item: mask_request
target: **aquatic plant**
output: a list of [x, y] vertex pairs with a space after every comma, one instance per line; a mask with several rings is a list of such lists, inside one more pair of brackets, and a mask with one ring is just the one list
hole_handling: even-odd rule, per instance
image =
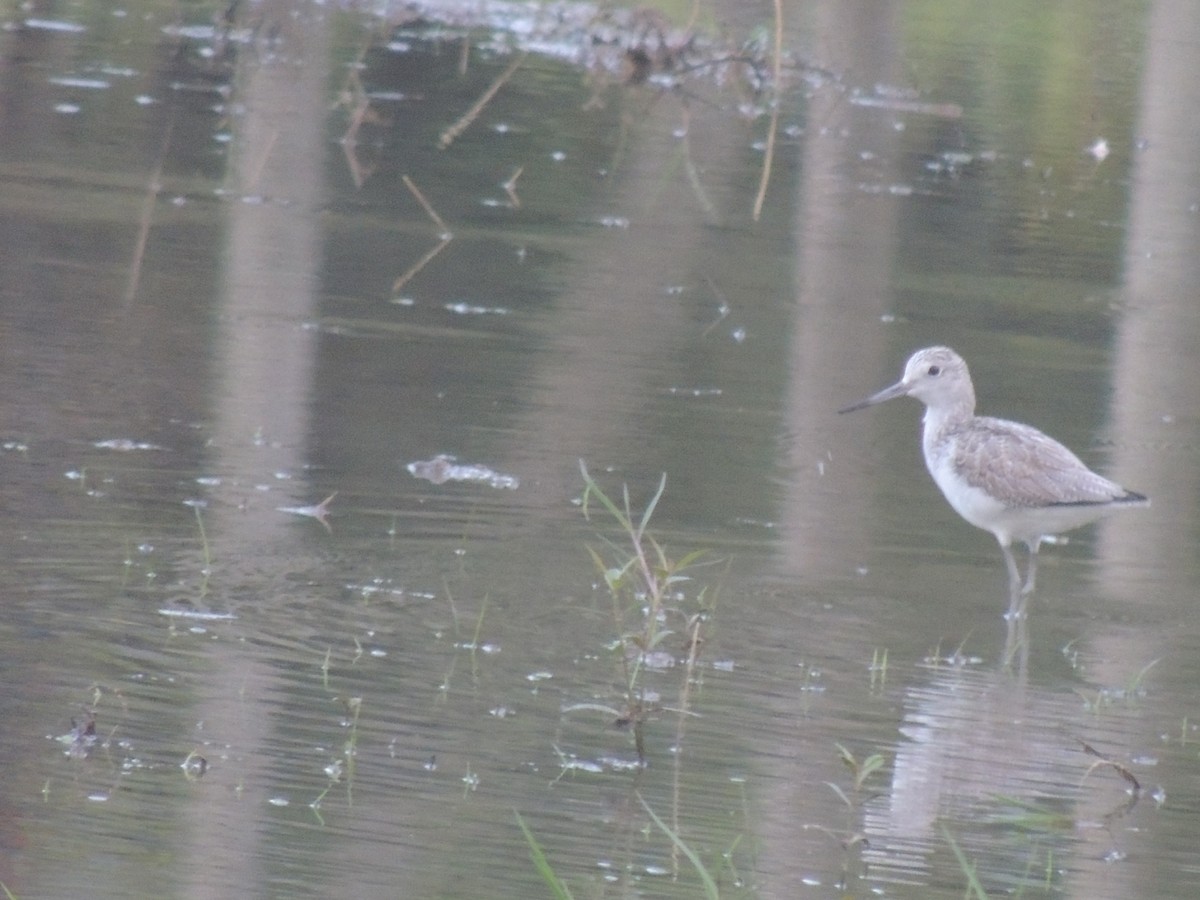
[[976, 863], [968, 858], [948, 830], [943, 826], [942, 834], [954, 855], [967, 882], [967, 893], [963, 896], [969, 900], [987, 900], [988, 896], [977, 876]]
[[671, 839], [673, 846], [690, 861], [696, 870], [701, 880], [704, 890], [705, 897], [709, 900], [719, 900], [719, 891], [715, 880], [696, 853], [682, 840], [677, 831], [668, 826], [639, 794], [638, 799], [647, 814], [658, 828]]
[[645, 762], [644, 723], [660, 709], [656, 696], [646, 690], [645, 670], [675, 665], [676, 657], [665, 649], [667, 638], [682, 636], [684, 674], [677, 711], [685, 716], [689, 703], [692, 678], [703, 641], [703, 627], [712, 613], [706, 590], [702, 589], [696, 601], [697, 609], [690, 613], [675, 605], [678, 586], [690, 578], [683, 572], [698, 561], [704, 551], [693, 551], [674, 561], [647, 528], [666, 487], [665, 473], [639, 518], [633, 513], [628, 486], [623, 486], [620, 506], [598, 486], [581, 460], [580, 467], [585, 483], [581, 509], [590, 522], [590, 502], [593, 498], [615, 520], [624, 536], [624, 546], [605, 539], [611, 561], [593, 547], [587, 548], [610, 594], [618, 637], [614, 646], [622, 675], [625, 709], [613, 711], [616, 725], [632, 729], [639, 761]]
[[[686, 796], [681, 781], [682, 748], [704, 639], [705, 625], [711, 621], [715, 594], [705, 587], [686, 595], [681, 588], [703, 552], [695, 551], [674, 560], [648, 527], [666, 489], [665, 474], [640, 512], [636, 513], [626, 484], [617, 500], [603, 490], [580, 461], [584, 485], [580, 506], [589, 523], [595, 510], [603, 513], [616, 524], [619, 536], [611, 538], [600, 533], [601, 547], [587, 547], [610, 598], [616, 638], [611, 644], [619, 674], [620, 704], [585, 702], [566, 706], [565, 712], [587, 710], [607, 713], [615, 726], [632, 731], [638, 762], [628, 768], [640, 774], [647, 762], [645, 724], [660, 713], [675, 713], [676, 723], [671, 760], [673, 771], [667, 811], [656, 811], [637, 788], [640, 777], [631, 782], [630, 792], [647, 817], [644, 834], [653, 826], [669, 839], [672, 867], [676, 878], [687, 861], [697, 874], [704, 897], [719, 897], [717, 872], [737, 885], [741, 880], [731, 861], [742, 836], [716, 858], [717, 869], [710, 869], [702, 855], [684, 840], [679, 807]], [[553, 868], [537, 840], [518, 812], [517, 817], [535, 867], [555, 897], [565, 900], [573, 895]], [[646, 686], [649, 672], [678, 672], [681, 683], [675, 704], [663, 705], [657, 692]], [[581, 763], [556, 746], [564, 773], [577, 768], [591, 770], [592, 763]]]
[[886, 766], [886, 759], [882, 754], [874, 753], [860, 760], [843, 744], [835, 742], [834, 746], [842, 763], [852, 775], [852, 785], [849, 793], [833, 781], [825, 783], [847, 807], [847, 826], [842, 830], [811, 824], [804, 827], [818, 830], [837, 840], [844, 852], [839, 886], [848, 896], [851, 892], [851, 884], [862, 875], [863, 867], [861, 861], [861, 849], [868, 843], [866, 834], [858, 827], [864, 801], [864, 789], [868, 780]]
[[540, 844], [518, 811], [515, 817], [530, 850], [530, 855], [536, 869], [556, 900], [573, 900], [573, 895], [567, 886], [557, 874], [549, 862]]
[[[705, 897], [709, 900], [719, 900], [720, 892], [716, 880], [699, 856], [680, 836], [677, 830], [668, 825], [653, 809], [641, 795], [637, 794], [637, 799], [650, 819], [671, 841], [675, 849], [689, 860], [699, 876]], [[573, 900], [573, 895], [567, 885], [557, 873], [547, 858], [541, 845], [518, 811], [515, 816], [529, 849], [534, 866], [556, 900]]]

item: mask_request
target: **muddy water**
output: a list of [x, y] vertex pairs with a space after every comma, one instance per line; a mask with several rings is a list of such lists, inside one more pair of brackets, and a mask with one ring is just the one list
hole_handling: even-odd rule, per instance
[[[115, 14], [83, 5], [15, 19], [3, 35], [0, 360], [4, 484], [0, 880], [17, 896], [521, 897], [550, 895], [516, 820], [519, 813], [574, 896], [701, 896], [702, 876], [666, 833], [679, 837], [726, 896], [961, 898], [972, 876], [990, 896], [1193, 897], [1197, 817], [1196, 416], [1197, 28], [1177, 4], [990, 8], [992, 20], [919, 3], [892, 10], [844, 2], [811, 4], [787, 19], [779, 117], [761, 216], [752, 212], [770, 142], [765, 72], [717, 68], [722, 45], [702, 42], [664, 73], [655, 19], [532, 19], [514, 7], [449, 6], [386, 22], [323, 6], [255, 7], [229, 32], [148, 3]], [[1155, 504], [1046, 548], [1028, 623], [1006, 627], [1003, 563], [991, 537], [958, 521], [924, 473], [911, 401], [839, 418], [833, 410], [894, 380], [912, 348], [951, 344], [970, 361], [983, 410], [1043, 427]], [[615, 607], [587, 548], [620, 566], [630, 544], [593, 498], [584, 517], [581, 459], [602, 487], [640, 512], [667, 475], [649, 530], [670, 559], [706, 552], [666, 597], [665, 637], [636, 681], [649, 707], [638, 761], [619, 639], [643, 629], [642, 597]], [[772, 20], [742, 5], [722, 19], [736, 42]], [[699, 611], [703, 640], [690, 667], [683, 631]], [[606, 46], [636, 36], [647, 60]]]

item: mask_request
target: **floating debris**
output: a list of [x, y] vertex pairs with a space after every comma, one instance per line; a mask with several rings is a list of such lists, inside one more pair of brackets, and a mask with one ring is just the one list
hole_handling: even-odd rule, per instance
[[444, 304], [444, 308], [448, 311], [461, 315], [506, 315], [510, 314], [510, 310], [502, 307], [488, 307], [469, 304], [465, 302]]
[[612, 756], [602, 756], [595, 759], [584, 759], [575, 754], [565, 752], [557, 746], [552, 747], [559, 758], [558, 763], [561, 771], [555, 781], [562, 779], [569, 772], [582, 772], [590, 774], [601, 774], [606, 771], [617, 772], [638, 771], [645, 767], [640, 760], [630, 760]]
[[48, 79], [49, 83], [59, 86], [74, 88], [85, 90], [104, 90], [111, 87], [111, 83], [106, 80], [73, 76], [55, 76]]
[[390, 580], [386, 581], [378, 579], [370, 583], [345, 583], [345, 589], [358, 594], [367, 600], [378, 594], [393, 598], [401, 602], [412, 600], [426, 601], [435, 599], [435, 594], [427, 592], [413, 591], [400, 587], [393, 586]]
[[196, 780], [204, 776], [208, 768], [208, 760], [193, 749], [184, 759], [180, 766], [188, 780]]
[[149, 442], [137, 441], [126, 438], [115, 438], [95, 441], [92, 445], [99, 449], [105, 449], [123, 452], [146, 451], [163, 451], [164, 447]]
[[645, 768], [644, 762], [636, 759], [628, 759], [612, 756], [603, 756], [598, 759], [603, 766], [612, 771], [616, 772], [637, 771]]
[[649, 669], [656, 670], [662, 670], [671, 668], [675, 666], [677, 661], [671, 653], [665, 651], [657, 650], [640, 653], [640, 658], [642, 665]]
[[775, 521], [743, 517], [734, 517], [733, 522], [736, 526], [772, 529], [778, 527]]
[[95, 714], [89, 710], [82, 723], [71, 720], [71, 727], [70, 732], [55, 739], [66, 746], [65, 754], [72, 759], [85, 759], [90, 757], [92, 751], [98, 742], [95, 723]]
[[953, 120], [962, 119], [964, 109], [956, 103], [931, 103], [899, 96], [856, 95], [849, 98], [849, 102], [856, 106], [881, 109], [897, 112], [918, 114]]
[[163, 27], [162, 31], [166, 35], [171, 37], [198, 40], [208, 40], [217, 37], [217, 30], [215, 26], [210, 24], [188, 25], [171, 24]]
[[80, 24], [63, 20], [55, 20], [35, 18], [28, 18], [23, 21], [23, 26], [28, 29], [52, 31], [66, 33], [82, 33], [86, 31], [86, 27]]
[[168, 617], [200, 621], [232, 621], [238, 618], [235, 614], [227, 612], [219, 612], [193, 609], [184, 607], [176, 608], [165, 607], [158, 610], [159, 614]]
[[331, 533], [332, 529], [327, 519], [330, 504], [339, 492], [335, 491], [318, 504], [309, 506], [291, 507], [276, 507], [278, 511], [300, 516], [314, 518], [324, 526], [327, 531]]
[[563, 771], [579, 771], [592, 774], [598, 774], [603, 773], [604, 767], [598, 762], [590, 760], [569, 757], [561, 760], [560, 765]]
[[453, 646], [457, 649], [472, 651], [478, 651], [489, 655], [501, 652], [501, 646], [497, 644], [489, 642], [478, 644], [472, 641], [456, 642]]
[[406, 468], [413, 476], [439, 485], [451, 481], [484, 482], [494, 488], [517, 489], [520, 481], [516, 476], [499, 473], [486, 466], [456, 463], [453, 455], [440, 454], [429, 460], [409, 462]]
[[1098, 162], [1104, 161], [1110, 153], [1110, 147], [1107, 140], [1102, 137], [1096, 140], [1085, 152]]

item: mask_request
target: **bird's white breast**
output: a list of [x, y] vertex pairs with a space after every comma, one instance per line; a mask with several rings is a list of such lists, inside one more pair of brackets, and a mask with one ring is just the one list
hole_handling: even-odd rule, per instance
[[954, 466], [953, 452], [948, 444], [933, 447], [926, 455], [927, 467], [933, 479], [952, 508], [964, 519], [974, 526], [992, 532], [1003, 544], [1012, 538], [1004, 521], [1008, 506], [981, 488], [971, 485]]

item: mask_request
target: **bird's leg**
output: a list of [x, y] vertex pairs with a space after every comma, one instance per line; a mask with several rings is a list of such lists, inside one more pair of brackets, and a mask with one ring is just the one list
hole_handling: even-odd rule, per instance
[[1000, 543], [1005, 560], [1009, 582], [1010, 607], [1004, 618], [1010, 621], [1024, 616], [1023, 602], [1025, 595], [1022, 588], [1022, 581], [1016, 560], [1008, 543]]
[[1035, 585], [1036, 574], [1037, 556], [1041, 540], [1040, 536], [1026, 542], [1029, 552], [1029, 558], [1027, 574], [1022, 590], [1022, 595], [1027, 596], [1033, 593]]

